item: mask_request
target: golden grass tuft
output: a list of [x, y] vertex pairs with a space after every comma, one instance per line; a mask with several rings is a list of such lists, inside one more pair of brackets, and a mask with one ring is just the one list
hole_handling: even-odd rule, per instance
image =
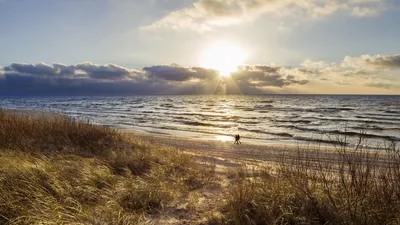
[[0, 110], [0, 148], [25, 151], [33, 151], [45, 153], [71, 153], [88, 156], [101, 154], [107, 151], [111, 148], [115, 148], [122, 143], [122, 136], [115, 130], [107, 128], [73, 120], [66, 117], [56, 117], [49, 119], [45, 118], [39, 119], [31, 119], [25, 116], [19, 116], [5, 113]]
[[0, 224], [144, 224], [148, 222], [148, 216], [162, 211], [164, 207], [174, 203], [175, 199], [186, 196], [190, 190], [200, 187], [208, 182], [212, 173], [199, 167], [189, 155], [176, 149], [153, 145], [136, 138], [129, 139], [112, 129], [83, 123], [65, 118], [61, 118], [49, 120], [44, 119], [34, 120], [24, 117], [0, 113]]
[[224, 202], [220, 207], [225, 218], [219, 220], [218, 224], [400, 224], [400, 152], [393, 144], [389, 151], [384, 153], [363, 149], [360, 145], [353, 149], [349, 149], [345, 146], [336, 146], [336, 154], [332, 155], [332, 151], [313, 147], [299, 148], [297, 155], [290, 160], [283, 158], [278, 171], [268, 176], [261, 176], [257, 177], [241, 175], [239, 181], [235, 180], [236, 184], [230, 187], [224, 197]]

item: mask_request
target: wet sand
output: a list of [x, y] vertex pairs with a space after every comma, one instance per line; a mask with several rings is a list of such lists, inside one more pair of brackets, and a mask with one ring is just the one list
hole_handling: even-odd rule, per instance
[[[308, 161], [307, 166], [317, 168], [323, 165], [327, 166], [332, 165], [338, 165], [338, 163], [343, 161], [342, 155], [337, 153], [344, 150], [341, 146], [323, 145], [316, 143], [300, 143], [296, 145], [290, 145], [261, 143], [247, 142], [245, 138], [241, 140], [242, 144], [234, 144], [233, 138], [231, 141], [207, 140], [203, 140], [195, 138], [179, 137], [171, 135], [155, 134], [131, 130], [120, 130], [125, 135], [136, 137], [155, 144], [168, 146], [180, 149], [193, 155], [205, 164], [214, 163], [218, 171], [222, 172], [239, 167], [251, 168], [255, 169], [267, 167], [274, 168], [280, 164], [296, 164], [300, 161]], [[385, 166], [387, 161], [386, 157], [387, 155], [385, 151], [368, 149], [371, 158], [375, 152], [379, 158], [376, 162], [381, 166]], [[347, 157], [352, 156], [354, 148], [348, 147], [346, 150]], [[355, 157], [361, 157], [356, 152]], [[364, 154], [362, 157], [367, 157]]]
[[136, 137], [155, 144], [169, 146], [180, 149], [192, 154], [205, 161], [213, 159], [217, 166], [221, 167], [232, 168], [242, 166], [276, 165], [279, 163], [289, 163], [293, 160], [297, 160], [300, 158], [318, 154], [320, 160], [329, 161], [333, 161], [337, 160], [337, 153], [334, 148], [327, 146], [318, 146], [314, 144], [304, 145], [291, 145], [269, 144], [261, 144], [247, 143], [245, 139], [241, 139], [242, 144], [234, 144], [233, 140], [231, 141], [207, 140], [202, 140], [184, 137], [178, 137], [170, 135], [152, 134], [131, 130], [122, 130], [122, 133], [129, 136]]

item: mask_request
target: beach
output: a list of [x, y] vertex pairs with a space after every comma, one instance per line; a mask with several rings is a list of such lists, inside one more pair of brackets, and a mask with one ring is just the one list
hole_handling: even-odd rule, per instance
[[[339, 222], [345, 218], [347, 224], [367, 220], [379, 224], [398, 219], [400, 204], [395, 196], [400, 193], [398, 181], [400, 160], [399, 150], [388, 152], [360, 146], [355, 149], [344, 145], [324, 145], [319, 142], [287, 144], [260, 142], [242, 136], [240, 144], [234, 144], [233, 136], [192, 133], [169, 134], [144, 132], [140, 130], [113, 129], [72, 119], [58, 113], [24, 110], [3, 110], [0, 119], [0, 136], [0, 200], [5, 203], [0, 205], [0, 222], [11, 223], [21, 221], [32, 223], [38, 222], [63, 223], [114, 224], [118, 223], [127, 224], [270, 224], [278, 220], [284, 223], [295, 220], [298, 225], [318, 220]], [[377, 216], [372, 213], [365, 215], [364, 211], [377, 209], [391, 216]], [[389, 203], [391, 212], [385, 207]], [[287, 211], [292, 215], [286, 219]]]
[[[307, 151], [307, 155], [314, 155], [321, 154], [317, 157], [322, 157], [323, 153], [324, 160], [334, 164], [337, 160], [337, 153], [342, 147], [339, 145], [315, 142], [305, 142], [301, 141], [284, 143], [280, 141], [259, 141], [251, 138], [241, 137], [241, 144], [234, 144], [234, 137], [233, 136], [207, 134], [187, 131], [171, 131], [168, 133], [144, 130], [140, 129], [136, 130], [116, 129], [116, 130], [129, 138], [134, 137], [156, 145], [172, 147], [186, 152], [194, 156], [201, 161], [215, 162], [218, 171], [224, 173], [231, 169], [236, 169], [242, 167], [253, 168], [257, 168], [268, 165], [275, 166], [281, 163], [288, 163], [294, 159], [300, 159]], [[4, 113], [23, 117], [35, 120], [39, 119], [50, 120], [64, 119], [68, 117], [63, 114], [49, 111], [33, 110], [2, 109]], [[377, 150], [380, 155], [386, 152]], [[369, 151], [375, 152], [371, 145]], [[350, 146], [347, 150], [353, 150]], [[299, 150], [302, 152], [300, 156]]]
[[331, 145], [338, 136], [348, 136], [346, 142], [355, 145], [359, 134], [375, 143], [382, 142], [400, 141], [400, 107], [400, 98], [396, 96], [316, 95], [299, 95], [209, 96], [167, 96], [92, 97], [56, 97], [12, 98], [0, 99], [0, 105], [7, 108], [26, 110], [44, 110], [64, 114], [71, 118], [121, 130], [135, 130], [158, 134], [165, 134], [169, 136], [190, 137], [213, 140], [216, 136], [231, 137], [236, 134], [240, 134], [248, 143], [263, 144], [303, 145], [312, 142]]
[[[118, 132], [129, 138], [136, 138], [155, 145], [171, 147], [185, 152], [196, 157], [200, 163], [205, 162], [214, 162], [218, 172], [225, 173], [231, 169], [246, 168], [261, 168], [267, 166], [275, 167], [280, 163], [289, 163], [294, 160], [300, 160], [306, 157], [317, 157], [321, 160], [328, 163], [335, 164], [339, 160], [338, 153], [344, 149], [348, 151], [352, 151], [354, 147], [342, 146], [334, 143], [306, 142], [302, 141], [285, 143], [281, 141], [259, 141], [251, 138], [241, 137], [241, 144], [234, 144], [234, 136], [208, 134], [185, 131], [171, 131], [168, 133], [144, 130], [114, 129]], [[3, 109], [4, 114], [19, 116], [30, 119], [36, 120], [40, 119], [49, 120], [58, 120], [68, 118], [68, 116], [57, 112], [34, 110], [25, 110]], [[385, 151], [380, 150], [374, 146], [367, 146], [369, 152], [376, 153], [381, 156], [385, 156]], [[381, 159], [380, 163], [384, 165], [385, 159]]]
[[[297, 144], [284, 144], [251, 142], [253, 141], [246, 142], [246, 139], [241, 139], [242, 144], [234, 144], [234, 139], [227, 136], [222, 140], [218, 140], [218, 136], [211, 140], [211, 138], [204, 140], [198, 138], [182, 137], [170, 135], [149, 133], [132, 130], [119, 130], [129, 137], [135, 137], [154, 144], [168, 146], [179, 149], [193, 155], [202, 162], [212, 162], [216, 164], [216, 168], [218, 172], [225, 173], [230, 170], [239, 168], [258, 169], [266, 167], [276, 167], [280, 164], [288, 164], [302, 160], [306, 160], [309, 158], [315, 158], [316, 163], [321, 162], [328, 164], [335, 165], [342, 159], [339, 153], [345, 150], [352, 153], [353, 148], [336, 145], [322, 145], [319, 143], [307, 143], [301, 142]], [[376, 154], [381, 158], [375, 162], [384, 165], [386, 152], [369, 147], [368, 151], [372, 154]]]

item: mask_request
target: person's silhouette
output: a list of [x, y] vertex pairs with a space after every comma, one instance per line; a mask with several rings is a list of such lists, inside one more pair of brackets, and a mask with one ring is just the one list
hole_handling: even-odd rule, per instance
[[234, 144], [241, 144], [240, 139], [240, 135], [238, 134], [236, 135], [235, 136], [235, 140]]

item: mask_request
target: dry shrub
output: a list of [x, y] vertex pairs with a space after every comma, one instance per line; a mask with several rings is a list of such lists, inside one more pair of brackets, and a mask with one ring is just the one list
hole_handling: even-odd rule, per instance
[[337, 145], [335, 151], [324, 149], [319, 146], [308, 146], [298, 149], [297, 156], [290, 159], [283, 158], [279, 170], [272, 179], [267, 177], [251, 178], [247, 177], [242, 178], [241, 182], [231, 187], [225, 197], [225, 201], [221, 209], [226, 216], [220, 223], [233, 224], [400, 224], [400, 152], [393, 143], [388, 152], [382, 152], [367, 150], [365, 145], [359, 143], [353, 150], [344, 145]]
[[122, 136], [116, 131], [112, 129], [70, 119], [66, 117], [45, 118], [32, 120], [24, 116], [9, 114], [0, 111], [0, 148], [27, 151], [39, 151], [45, 153], [54, 153], [67, 152], [82, 155], [90, 156], [94, 154], [98, 155], [103, 153], [111, 148], [115, 148], [122, 144]]
[[201, 187], [211, 180], [212, 173], [199, 167], [192, 158], [182, 151], [157, 145], [153, 145], [136, 138], [130, 139], [111, 129], [66, 119], [40, 120], [33, 120], [25, 117], [9, 115], [0, 113], [0, 224], [146, 224], [148, 214], [155, 214], [162, 210], [165, 205], [173, 204], [174, 200], [186, 196], [190, 190]]
[[[103, 158], [89, 158], [73, 155], [66, 155], [46, 156], [17, 151], [3, 150], [0, 154], [0, 224], [55, 224], [66, 223], [123, 224], [142, 224], [146, 222], [146, 214], [156, 214], [166, 206], [187, 195], [189, 190], [193, 188], [190, 182], [204, 183], [202, 176], [197, 177], [196, 174], [202, 174], [201, 169], [190, 165], [195, 165], [191, 158], [179, 157], [180, 152], [174, 155], [179, 159], [183, 160], [181, 165], [188, 168], [180, 168], [177, 161], [169, 164], [167, 158], [159, 158], [150, 163], [151, 167], [146, 174], [143, 174], [139, 177], [132, 174], [122, 176], [114, 173], [111, 165]], [[174, 154], [176, 150], [170, 149], [167, 154]], [[161, 154], [163, 150], [155, 150]]]
[[221, 211], [225, 215], [225, 219], [224, 223], [229, 224], [301, 224], [306, 222], [308, 220], [303, 216], [297, 216], [301, 214], [308, 216], [308, 215], [311, 210], [309, 205], [307, 203], [305, 196], [289, 184], [278, 180], [272, 179], [270, 180], [245, 180], [233, 186], [224, 196], [225, 201]]
[[159, 180], [145, 181], [139, 179], [132, 182], [126, 183], [123, 188], [120, 192], [119, 201], [123, 209], [129, 212], [139, 212], [154, 213], [161, 209], [168, 203], [173, 200], [174, 197], [179, 196], [178, 190], [171, 188], [171, 184]]
[[0, 158], [0, 223], [25, 224], [33, 224], [39, 221], [46, 223], [69, 223], [76, 220], [75, 216], [80, 209], [79, 204], [73, 199], [68, 197], [68, 185], [61, 181], [57, 173], [47, 159], [39, 157], [35, 158], [19, 153], [14, 153], [2, 152]]

